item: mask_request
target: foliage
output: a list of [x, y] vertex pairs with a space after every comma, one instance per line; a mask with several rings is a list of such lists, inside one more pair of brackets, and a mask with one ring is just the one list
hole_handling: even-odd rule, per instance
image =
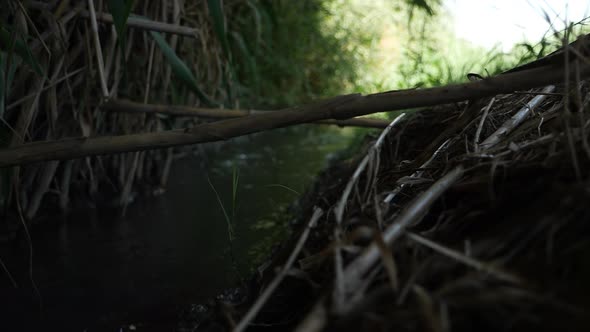
[[229, 33], [232, 37], [231, 49], [234, 56], [241, 101], [248, 106], [271, 107], [292, 105], [315, 99], [352, 91], [366, 91], [367, 75], [366, 68], [374, 67], [375, 59], [383, 26], [378, 23], [391, 19], [401, 21], [404, 15], [400, 14], [403, 10], [420, 9], [434, 13], [440, 1], [399, 1], [383, 0], [368, 2], [360, 0], [322, 0], [280, 1], [260, 0], [246, 2], [235, 8], [233, 19], [229, 23]]
[[247, 8], [253, 15], [245, 14], [237, 18], [230, 26], [233, 44], [232, 51], [241, 56], [236, 62], [240, 93], [248, 106], [271, 107], [291, 105], [324, 96], [332, 95], [342, 91], [343, 85], [354, 73], [350, 53], [344, 49], [338, 39], [321, 31], [322, 16], [326, 10], [326, 1], [315, 0], [291, 1], [268, 1], [263, 0], [250, 2], [253, 6]]
[[[455, 37], [446, 15], [425, 18], [423, 15], [415, 20], [421, 22], [419, 31], [408, 34], [403, 53], [402, 61], [397, 67], [399, 77], [391, 84], [395, 84], [397, 88], [411, 88], [436, 86], [467, 81], [467, 73], [476, 73], [482, 76], [493, 75], [544, 56], [563, 45], [563, 38], [567, 31], [550, 31], [538, 42], [533, 43], [524, 41], [516, 45], [508, 52], [504, 53], [497, 47], [487, 50]], [[590, 32], [584, 21], [572, 25], [567, 32], [570, 36], [566, 43], [572, 42], [576, 36]]]

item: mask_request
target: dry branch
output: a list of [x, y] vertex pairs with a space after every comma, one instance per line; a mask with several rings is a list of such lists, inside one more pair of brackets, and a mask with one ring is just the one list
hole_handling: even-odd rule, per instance
[[[189, 130], [175, 130], [153, 133], [87, 138], [83, 137], [41, 142], [30, 143], [0, 151], [0, 167], [52, 160], [63, 160], [95, 155], [135, 151], [224, 140], [235, 137], [271, 129], [327, 119], [345, 119], [380, 112], [444, 104], [542, 86], [561, 81], [566, 76], [562, 66], [546, 66], [504, 74], [478, 81], [433, 88], [393, 91], [365, 96], [355, 95], [339, 96], [326, 101], [302, 107], [266, 114], [257, 114], [242, 118], [233, 119], [200, 125]], [[580, 77], [587, 77], [590, 72], [590, 65], [580, 64]]]
[[[276, 110], [257, 110], [235, 109], [218, 109], [171, 105], [145, 104], [124, 100], [111, 100], [101, 106], [101, 109], [112, 112], [133, 113], [153, 113], [201, 118], [218, 119], [227, 119], [243, 117], [255, 114], [263, 114], [275, 111]], [[387, 127], [390, 121], [386, 120], [371, 118], [354, 118], [343, 120], [322, 120], [312, 123], [319, 124], [325, 124], [343, 126], [350, 126], [383, 129]]]

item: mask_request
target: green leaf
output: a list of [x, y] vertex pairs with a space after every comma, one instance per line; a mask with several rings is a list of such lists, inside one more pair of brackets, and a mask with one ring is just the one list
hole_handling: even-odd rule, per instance
[[[18, 38], [14, 42], [14, 50], [19, 57], [26, 63], [40, 76], [44, 76], [44, 71], [41, 66], [38, 62], [33, 56], [31, 51], [26, 42]], [[0, 27], [0, 49], [8, 51], [12, 44], [12, 40], [11, 31], [4, 27]]]
[[212, 107], [216, 106], [214, 102], [209, 99], [198, 87], [197, 81], [192, 72], [182, 59], [180, 59], [172, 48], [168, 44], [161, 34], [154, 31], [149, 31], [152, 37], [160, 49], [171, 66], [171, 68], [175, 75], [195, 93], [207, 106]]
[[213, 21], [213, 27], [216, 34], [218, 38], [221, 43], [223, 50], [225, 54], [231, 63], [231, 55], [226, 30], [226, 24], [222, 6], [222, 0], [208, 0], [208, 5], [209, 13]]
[[127, 21], [133, 4], [133, 0], [109, 0], [109, 7], [117, 33], [120, 43], [120, 49], [124, 51], [126, 48], [126, 33]]

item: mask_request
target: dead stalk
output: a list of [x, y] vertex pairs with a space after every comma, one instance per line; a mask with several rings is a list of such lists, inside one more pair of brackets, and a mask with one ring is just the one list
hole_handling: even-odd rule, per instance
[[103, 98], [108, 99], [109, 95], [107, 84], [105, 77], [103, 58], [98, 29], [94, 4], [94, 0], [87, 0], [90, 16], [91, 25], [94, 41], [96, 53], [98, 69], [101, 88], [102, 90]]

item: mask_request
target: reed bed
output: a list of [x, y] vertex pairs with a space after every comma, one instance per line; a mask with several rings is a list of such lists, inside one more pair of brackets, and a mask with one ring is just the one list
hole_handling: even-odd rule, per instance
[[[300, 201], [292, 238], [267, 261], [237, 296], [221, 296], [181, 322], [181, 330], [193, 330], [372, 331], [413, 331], [584, 330], [588, 325], [588, 261], [590, 250], [588, 171], [590, 160], [588, 108], [590, 89], [587, 81], [575, 74], [542, 87], [429, 108], [414, 114], [400, 115], [377, 137], [368, 142], [362, 154], [326, 170], [307, 194]], [[587, 60], [588, 46], [586, 42], [574, 62], [558, 53], [560, 66], [575, 68]], [[547, 63], [546, 59], [531, 66]]]
[[[84, 137], [161, 131], [178, 125], [184, 119], [148, 114], [107, 114], [100, 109], [105, 101], [124, 97], [138, 102], [181, 103], [198, 106], [210, 99], [229, 104], [236, 102], [228, 93], [230, 62], [215, 34], [214, 23], [206, 1], [135, 1], [126, 31], [119, 31], [106, 1], [29, 1], [25, 2], [7, 1], [3, 10], [3, 43], [7, 50], [2, 60], [3, 77], [8, 78], [2, 90], [0, 138], [3, 147], [14, 147], [26, 142], [48, 140], [76, 136]], [[18, 169], [2, 169], [0, 199], [5, 214], [19, 200], [22, 213], [28, 221], [35, 216], [43, 200], [52, 201], [47, 205], [66, 210], [78, 196], [91, 201], [108, 192], [110, 203], [124, 205], [129, 202], [138, 184], [165, 187], [173, 154], [167, 149], [38, 164]], [[179, 83], [177, 68], [181, 56], [195, 86]], [[233, 1], [225, 8], [230, 12], [246, 5], [244, 1]], [[178, 58], [170, 58], [170, 54], [176, 54]]]
[[[232, 113], [235, 108], [249, 109], [253, 106], [272, 109], [283, 107], [285, 103], [317, 96], [303, 86], [308, 79], [301, 75], [302, 62], [277, 67], [278, 62], [288, 62], [285, 33], [291, 29], [295, 36], [308, 35], [305, 30], [293, 30], [294, 26], [317, 30], [317, 19], [314, 15], [298, 16], [303, 13], [315, 13], [313, 0], [290, 4], [297, 14], [291, 14], [287, 4], [280, 2], [238, 0], [216, 1], [197, 0], [191, 1], [176, 0], [122, 1], [85, 0], [81, 1], [6, 1], [1, 15], [0, 52], [0, 148], [13, 148], [32, 142], [52, 141], [70, 137], [97, 137], [160, 132], [172, 129], [192, 127], [207, 120], [224, 118], [224, 110]], [[42, 205], [64, 211], [81, 202], [124, 206], [133, 199], [133, 192], [153, 190], [160, 193], [165, 188], [174, 153], [168, 148], [51, 162], [0, 170], [0, 214], [11, 220], [16, 210], [27, 220], [32, 220]], [[134, 112], [131, 107], [119, 112], [107, 112], [108, 106], [119, 100], [131, 101], [138, 105], [205, 109], [211, 116], [188, 114]], [[330, 124], [384, 127], [383, 122], [353, 121]], [[316, 85], [338, 89], [337, 78], [317, 79]], [[297, 58], [312, 45], [308, 42], [302, 49], [293, 51], [292, 58]], [[277, 94], [286, 84], [290, 84], [290, 90]], [[233, 114], [239, 117], [248, 114], [243, 111]], [[317, 37], [316, 44], [322, 44], [322, 38]], [[308, 75], [322, 75], [316, 71]]]

